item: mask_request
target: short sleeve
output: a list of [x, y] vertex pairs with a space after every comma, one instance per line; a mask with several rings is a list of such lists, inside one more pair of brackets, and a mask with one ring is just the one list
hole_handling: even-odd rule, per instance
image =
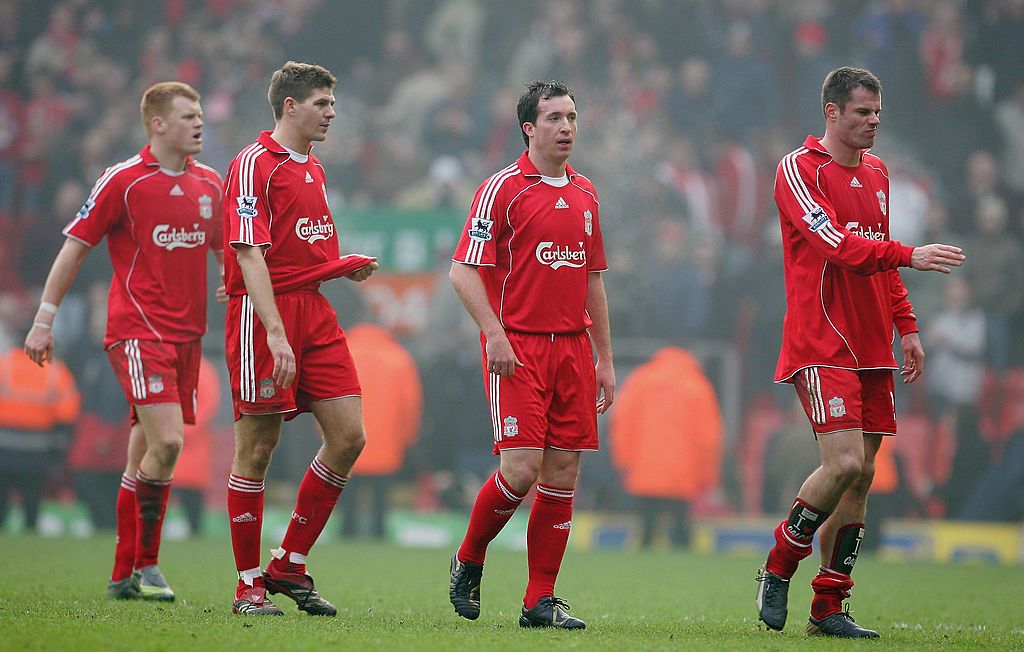
[[452, 261], [471, 265], [491, 267], [495, 266], [497, 258], [497, 243], [506, 225], [504, 192], [502, 194], [502, 185], [512, 175], [499, 173], [489, 179], [477, 190], [469, 213]]
[[115, 226], [125, 213], [123, 180], [119, 178], [118, 170], [112, 167], [106, 170], [95, 183], [86, 201], [63, 231], [64, 235], [79, 241], [91, 247], [96, 246]]

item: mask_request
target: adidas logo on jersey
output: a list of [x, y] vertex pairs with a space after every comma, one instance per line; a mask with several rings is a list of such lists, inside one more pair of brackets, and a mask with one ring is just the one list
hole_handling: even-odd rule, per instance
[[314, 183], [314, 180], [308, 171], [306, 171], [305, 179], [305, 183]]
[[551, 527], [555, 528], [553, 529], [558, 529], [567, 530], [571, 529], [571, 520], [563, 523], [557, 524]]
[[861, 183], [856, 177], [853, 177], [850, 183], [850, 187], [855, 188], [861, 188], [863, 187]]
[[170, 196], [183, 196], [184, 194], [183, 190], [181, 189], [179, 185], [175, 184], [170, 192]]
[[564, 199], [560, 196], [554, 207], [556, 209], [568, 209], [569, 206]]
[[254, 522], [258, 520], [256, 516], [255, 516], [249, 512], [243, 514], [230, 519], [236, 523], [241, 523]]

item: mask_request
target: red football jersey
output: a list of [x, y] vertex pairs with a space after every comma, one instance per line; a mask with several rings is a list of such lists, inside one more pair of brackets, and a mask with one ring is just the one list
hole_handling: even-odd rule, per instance
[[221, 251], [223, 183], [215, 170], [189, 158], [182, 174], [162, 169], [147, 145], [136, 155], [107, 169], [96, 182], [86, 202], [62, 233], [94, 248], [106, 235], [113, 271], [108, 302], [108, 324], [104, 342], [106, 346], [123, 339], [154, 340], [177, 343], [195, 340], [206, 332], [207, 274], [206, 258], [209, 250]]
[[567, 166], [567, 184], [560, 187], [545, 182], [525, 152], [516, 162], [488, 179], [476, 192], [467, 224], [453, 257], [455, 262], [478, 266], [492, 307], [505, 330], [533, 333], [581, 332], [592, 324], [585, 310], [589, 272], [605, 271], [607, 267], [599, 221], [599, 205], [596, 193], [590, 181]]
[[[328, 204], [324, 170], [319, 160], [310, 154], [301, 162], [292, 157], [288, 150], [272, 139], [270, 131], [263, 131], [256, 142], [243, 149], [230, 165], [226, 182], [226, 198], [225, 241], [230, 245], [225, 252], [225, 277], [227, 293], [236, 297], [247, 293], [234, 248], [238, 244], [265, 247], [265, 259], [275, 290], [279, 292], [297, 289], [314, 289], [328, 277], [326, 271], [340, 259], [339, 239]], [[290, 280], [286, 287], [284, 279]]]
[[915, 316], [896, 267], [909, 266], [913, 248], [889, 239], [888, 195], [889, 183], [886, 166], [879, 158], [865, 151], [858, 166], [846, 168], [833, 160], [817, 138], [809, 135], [802, 146], [784, 157], [777, 169], [774, 194], [781, 221], [787, 303], [782, 348], [775, 376], [776, 382], [789, 381], [798, 370], [812, 365], [851, 369], [898, 368], [892, 350], [894, 323], [901, 334], [917, 331]]

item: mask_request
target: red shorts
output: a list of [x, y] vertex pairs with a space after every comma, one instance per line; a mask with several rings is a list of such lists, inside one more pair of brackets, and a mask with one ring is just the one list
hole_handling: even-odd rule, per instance
[[333, 308], [319, 292], [292, 292], [275, 296], [276, 304], [296, 360], [296, 375], [289, 388], [283, 389], [273, 381], [274, 360], [266, 345], [266, 331], [255, 312], [248, 295], [230, 297], [226, 321], [226, 355], [236, 420], [243, 414], [256, 415], [282, 413], [289, 419], [309, 410], [309, 402], [362, 395], [354, 361]]
[[165, 343], [147, 340], [129, 339], [115, 342], [106, 350], [114, 371], [131, 406], [132, 423], [138, 422], [136, 407], [163, 404], [180, 404], [185, 424], [195, 424], [195, 412], [201, 353], [201, 344], [199, 339], [183, 343]]
[[896, 435], [896, 423], [893, 374], [890, 369], [853, 370], [825, 367], [808, 367], [796, 373], [792, 380], [800, 401], [811, 423], [812, 429], [816, 435], [826, 434], [843, 430], [860, 429], [866, 434]]
[[563, 334], [529, 334], [509, 332], [508, 337], [517, 357], [526, 366], [517, 368], [510, 379], [486, 371], [486, 353], [483, 354], [484, 380], [490, 408], [495, 454], [503, 450], [552, 448], [575, 451], [598, 450], [597, 414], [596, 409], [597, 393], [596, 378], [591, 341], [586, 332]]

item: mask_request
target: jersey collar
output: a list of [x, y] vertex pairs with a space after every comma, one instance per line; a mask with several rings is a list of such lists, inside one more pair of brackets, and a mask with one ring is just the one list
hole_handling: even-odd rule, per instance
[[[278, 142], [272, 138], [272, 130], [264, 130], [259, 134], [258, 142], [262, 145], [269, 151], [275, 154], [286, 156], [290, 156], [288, 150]], [[308, 156], [312, 154], [314, 147], [311, 143], [309, 150], [306, 154]]]
[[[823, 147], [818, 137], [812, 135], [808, 135], [803, 143], [803, 147], [809, 150], [818, 152], [830, 158], [832, 158], [830, 153]], [[861, 150], [861, 161], [863, 161], [864, 156], [871, 150], [869, 149]]]
[[[139, 151], [139, 155], [146, 166], [151, 166], [159, 167], [160, 164], [151, 151], [151, 147], [148, 143], [143, 149]], [[190, 156], [186, 157], [185, 166], [186, 169], [195, 163], [194, 159]]]
[[[518, 160], [516, 164], [522, 172], [524, 176], [530, 176], [539, 177], [543, 176], [536, 168], [530, 160], [528, 156], [528, 151], [524, 151]], [[577, 174], [567, 163], [566, 166], [566, 175], [570, 179]]]

